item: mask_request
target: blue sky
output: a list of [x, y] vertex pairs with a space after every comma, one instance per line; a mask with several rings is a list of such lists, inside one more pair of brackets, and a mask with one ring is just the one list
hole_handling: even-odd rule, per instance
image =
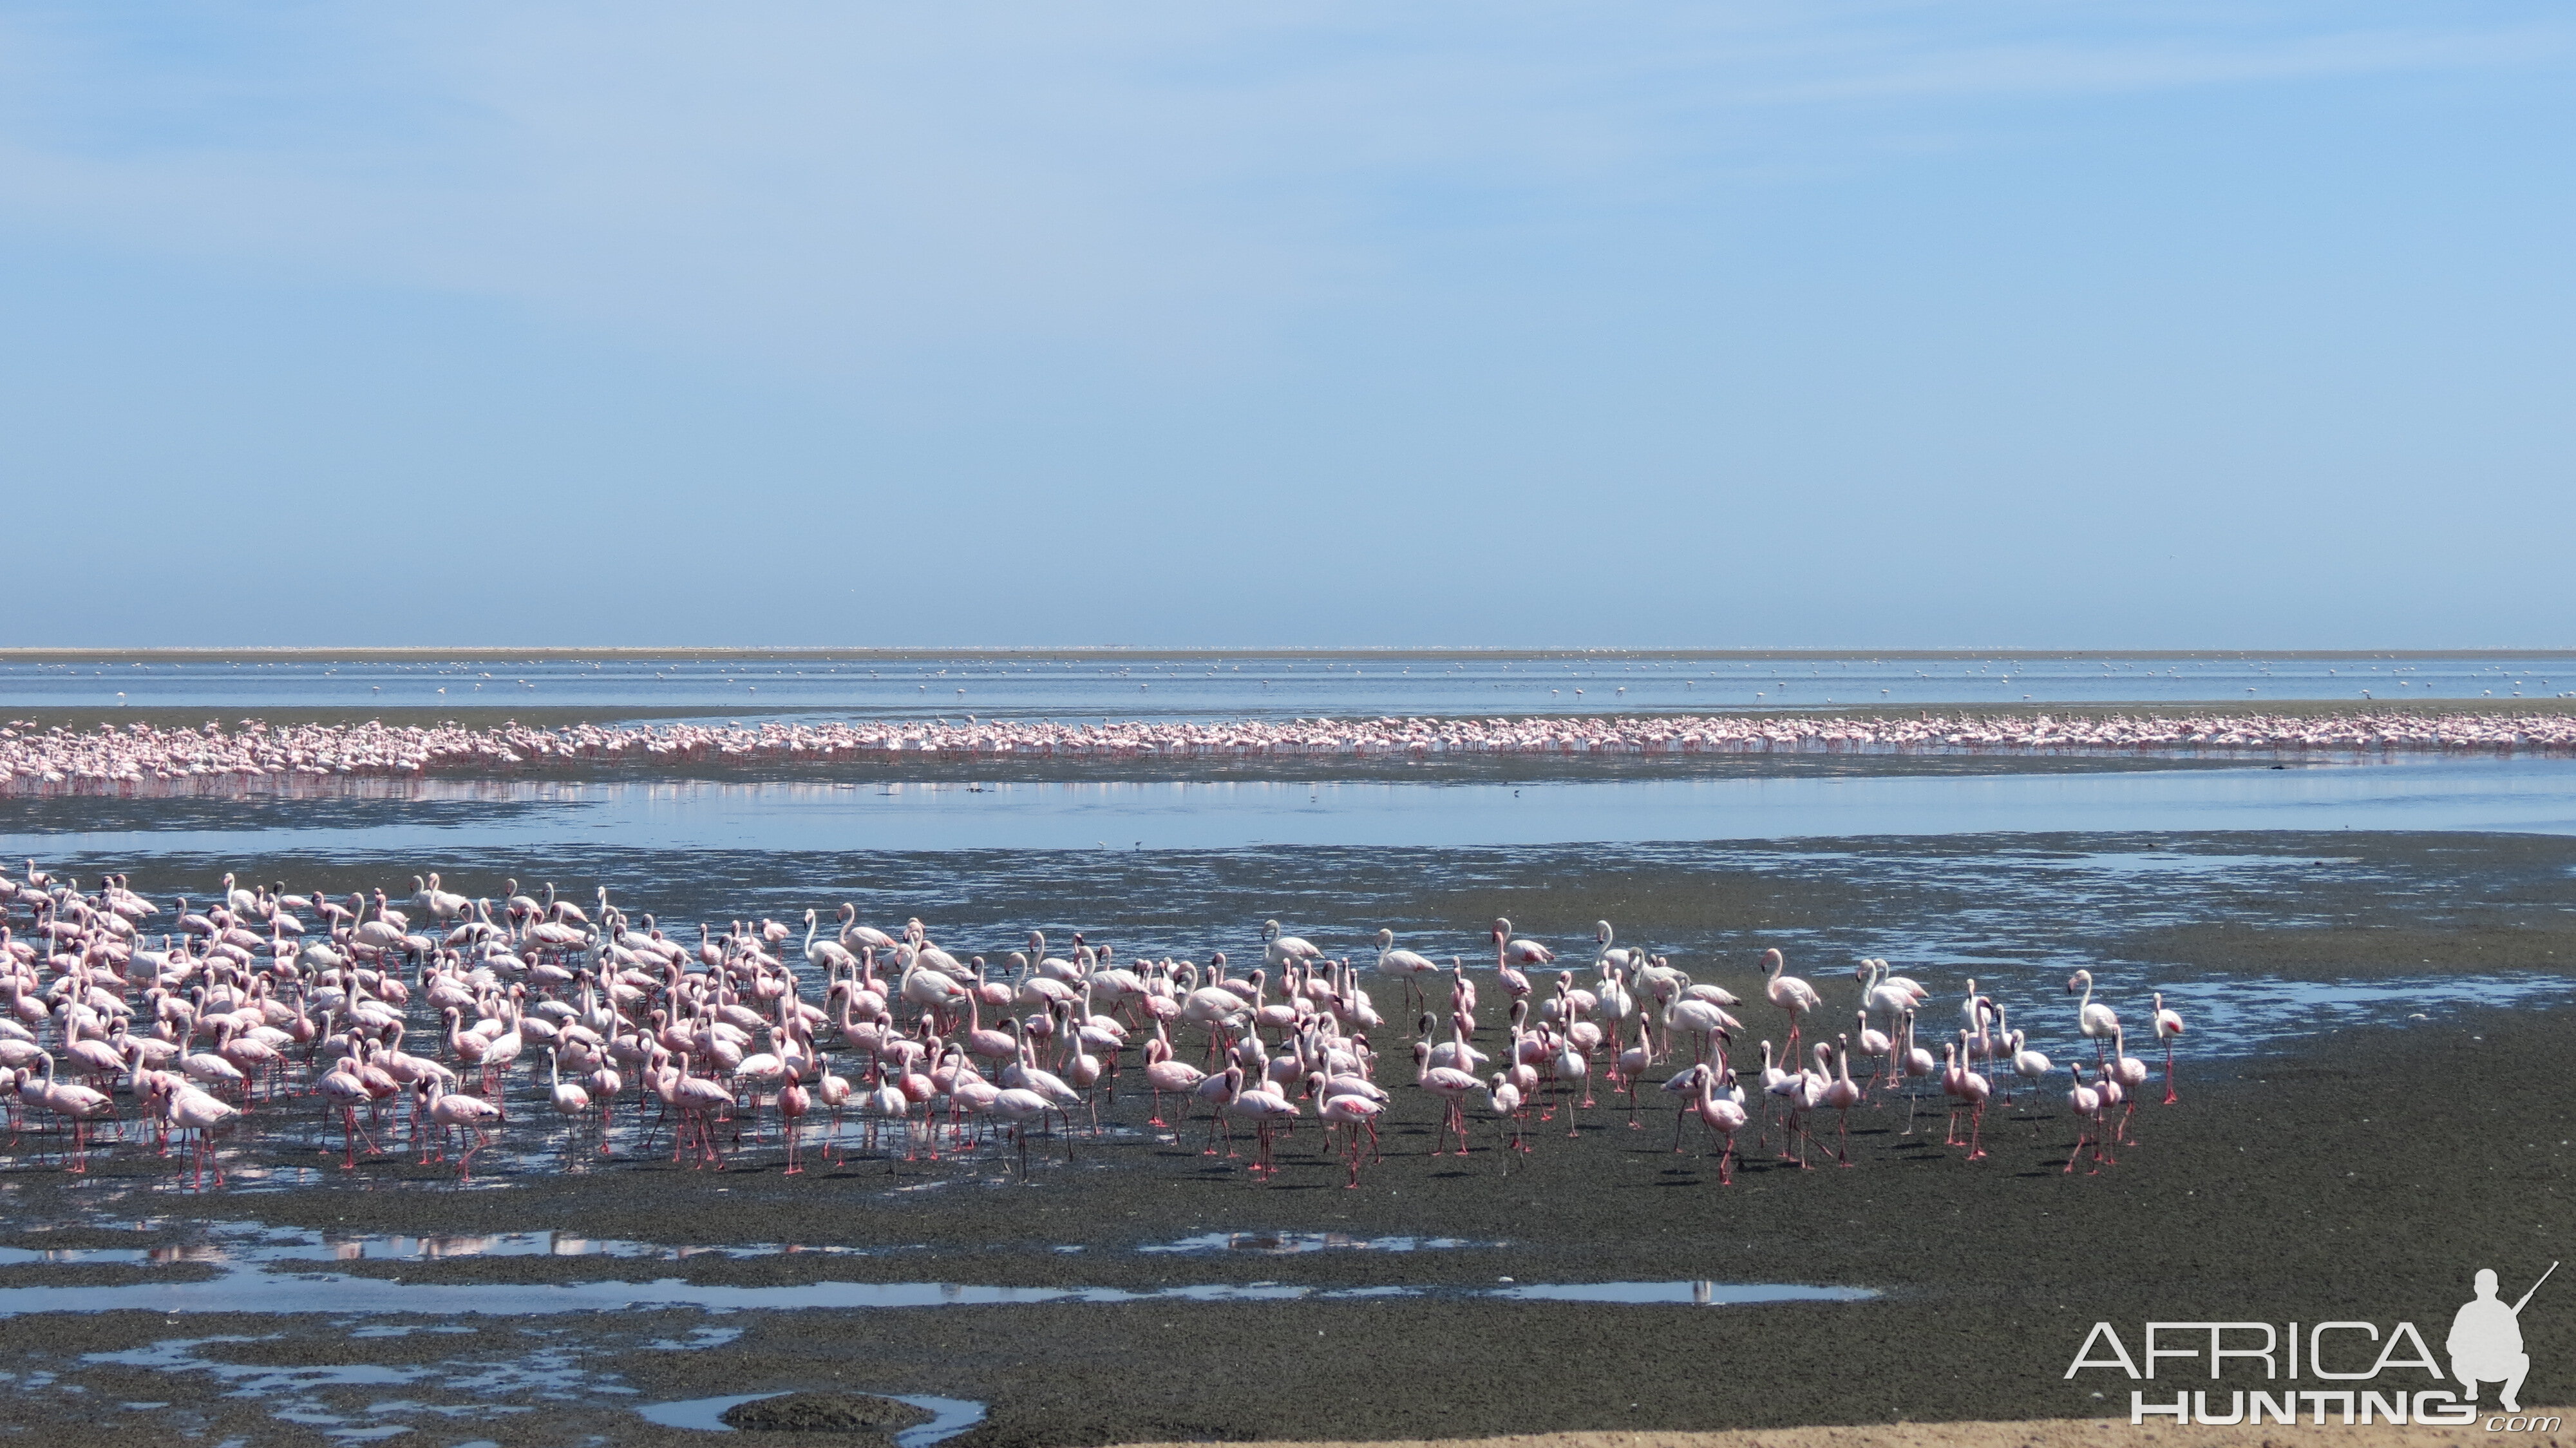
[[0, 484], [14, 521], [0, 642], [16, 644], [455, 643], [2340, 647], [2576, 644], [2566, 550], [2576, 531], [2575, 18], [2561, 4], [1797, 4], [1690, 5], [0, 5]]

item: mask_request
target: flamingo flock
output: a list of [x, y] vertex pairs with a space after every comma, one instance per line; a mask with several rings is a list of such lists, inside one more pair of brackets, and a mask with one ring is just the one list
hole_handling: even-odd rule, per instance
[[725, 765], [943, 758], [962, 760], [1763, 753], [1771, 752], [2248, 753], [2576, 752], [2576, 715], [2428, 711], [2355, 711], [2311, 716], [2227, 712], [2063, 717], [2040, 714], [1877, 716], [1674, 715], [1587, 717], [1400, 717], [1223, 721], [1133, 720], [1079, 725], [1052, 719], [982, 719], [637, 726], [582, 724], [557, 729], [367, 724], [274, 726], [251, 720], [190, 730], [137, 725], [78, 730], [15, 721], [0, 729], [0, 794], [198, 793], [446, 772], [500, 774], [594, 763]]
[[[1203, 1116], [1202, 1155], [1242, 1161], [1251, 1181], [1276, 1181], [1280, 1138], [1317, 1129], [1349, 1188], [1383, 1155], [1382, 1124], [1408, 1091], [1438, 1115], [1429, 1153], [1471, 1154], [1481, 1121], [1506, 1172], [1550, 1122], [1577, 1139], [1602, 1087], [1625, 1096], [1632, 1130], [1647, 1085], [1674, 1106], [1674, 1150], [1693, 1119], [1717, 1146], [1719, 1183], [1732, 1184], [1745, 1132], [1779, 1161], [1805, 1169], [1830, 1111], [1832, 1159], [1850, 1167], [1850, 1114], [1904, 1102], [1910, 1137], [1919, 1101], [1935, 1086], [1951, 1117], [1943, 1143], [1983, 1160], [1988, 1104], [2043, 1089], [2058, 1069], [1972, 980], [1954, 1033], [1925, 1029], [1931, 992], [1879, 958], [1860, 961], [1847, 1017], [1776, 948], [1763, 952], [1759, 1008], [1595, 924], [1590, 959], [1570, 958], [1497, 917], [1468, 958], [1409, 949], [1387, 928], [1341, 956], [1268, 920], [1240, 971], [1230, 959], [1127, 958], [1077, 932], [1062, 954], [1036, 929], [984, 954], [942, 946], [919, 918], [879, 929], [848, 904], [790, 921], [744, 919], [675, 935], [596, 890], [579, 902], [544, 884], [473, 899], [426, 872], [400, 897], [380, 888], [339, 897], [223, 878], [208, 896], [157, 903], [112, 874], [86, 888], [28, 863], [22, 879], [0, 875], [0, 1067], [13, 1143], [32, 1126], [64, 1171], [87, 1172], [100, 1135], [188, 1152], [191, 1187], [223, 1185], [222, 1139], [257, 1130], [296, 1136], [349, 1172], [399, 1146], [420, 1166], [453, 1161], [459, 1180], [506, 1133], [582, 1158], [647, 1156], [717, 1171], [773, 1149], [785, 1176], [856, 1156], [932, 1162], [992, 1155], [1029, 1174], [1034, 1136], [1073, 1160], [1080, 1140], [1116, 1130], [1119, 1083], [1152, 1103], [1142, 1129], [1175, 1144]], [[2068, 981], [2074, 1026], [2095, 1057], [2068, 1067], [2076, 1142], [2064, 1168], [2113, 1166], [2151, 1072], [2088, 970]], [[2157, 994], [2147, 1015], [2170, 1105], [2182, 1018]], [[1750, 1015], [1766, 1006], [1786, 1030], [1758, 1043], [1759, 1068], [1733, 1064]]]

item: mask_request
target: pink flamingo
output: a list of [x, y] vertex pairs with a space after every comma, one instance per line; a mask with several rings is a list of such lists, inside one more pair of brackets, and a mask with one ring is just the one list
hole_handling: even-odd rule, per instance
[[1862, 1092], [1850, 1076], [1850, 1044], [1848, 1036], [1840, 1039], [1840, 1049], [1836, 1055], [1836, 1074], [1820, 1094], [1819, 1105], [1837, 1110], [1838, 1116], [1837, 1160], [1841, 1166], [1849, 1167], [1853, 1165], [1848, 1156], [1848, 1110], [1862, 1102]]
[[1431, 1065], [1432, 1047], [1428, 1041], [1417, 1041], [1413, 1049], [1417, 1067], [1417, 1084], [1442, 1098], [1444, 1103], [1443, 1119], [1430, 1156], [1442, 1155], [1449, 1131], [1455, 1130], [1459, 1144], [1457, 1154], [1462, 1157], [1468, 1156], [1467, 1136], [1462, 1104], [1467, 1094], [1480, 1088], [1482, 1084], [1470, 1071], [1459, 1067]]
[[1810, 984], [1801, 978], [1784, 975], [1785, 956], [1777, 947], [1766, 950], [1764, 958], [1768, 966], [1768, 977], [1765, 988], [1766, 995], [1773, 1005], [1789, 1013], [1792, 1027], [1782, 1048], [1784, 1055], [1794, 1055], [1800, 1036], [1803, 1015], [1820, 1007], [1821, 997]]
[[1717, 1084], [1718, 1072], [1703, 1066], [1694, 1068], [1699, 1076], [1695, 1112], [1703, 1124], [1723, 1138], [1719, 1169], [1721, 1185], [1732, 1185], [1732, 1162], [1736, 1152], [1736, 1133], [1747, 1123], [1748, 1115], [1742, 1097], [1741, 1087], [1730, 1081], [1725, 1094], [1720, 1094]]
[[2103, 1049], [2119, 1025], [2118, 1018], [2109, 1006], [2093, 1001], [2094, 979], [2089, 969], [2079, 969], [2068, 980], [2067, 993], [2082, 992], [2082, 999], [2079, 1003], [2079, 1033], [2095, 1042], [2097, 1049], [2097, 1070], [2103, 1063]]
[[2103, 1105], [2100, 1093], [2084, 1083], [2080, 1061], [2068, 1065], [2074, 1084], [2066, 1098], [2069, 1107], [2079, 1122], [2077, 1140], [2063, 1171], [2070, 1175], [2076, 1162], [2088, 1140], [2095, 1146], [2095, 1164], [2088, 1174], [2098, 1174], [2104, 1159], [2101, 1144]]
[[74, 1174], [86, 1174], [87, 1128], [89, 1121], [114, 1117], [114, 1097], [90, 1087], [55, 1080], [56, 1062], [49, 1053], [42, 1057], [42, 1078], [31, 1098], [26, 1086], [29, 1073], [21, 1072], [20, 1096], [46, 1111], [69, 1122], [72, 1132], [72, 1153], [67, 1170]]
[[221, 1188], [224, 1177], [213, 1147], [213, 1136], [241, 1118], [239, 1110], [187, 1082], [184, 1078], [163, 1073], [156, 1086], [165, 1123], [191, 1135], [192, 1161], [191, 1190], [203, 1189], [206, 1175], [211, 1169], [214, 1187]]
[[1955, 1139], [1955, 1121], [1961, 1109], [1973, 1112], [1969, 1160], [1979, 1160], [1986, 1156], [1981, 1147], [1982, 1116], [1991, 1090], [1991, 1084], [1969, 1064], [1967, 1057], [1969, 1032], [1962, 1028], [1954, 1060], [1952, 1048], [1945, 1042], [1942, 1081], [1944, 1092], [1952, 1098], [1950, 1129], [1945, 1139], [1945, 1145], [1958, 1145]]
[[471, 1157], [490, 1143], [489, 1127], [502, 1121], [502, 1112], [499, 1106], [474, 1096], [446, 1089], [445, 1080], [432, 1077], [425, 1090], [429, 1093], [428, 1118], [442, 1131], [472, 1132], [473, 1142], [463, 1150], [458, 1162], [460, 1183], [470, 1180]]
[[[354, 1170], [356, 1164], [356, 1142], [364, 1132], [357, 1122], [356, 1111], [361, 1103], [373, 1108], [375, 1101], [364, 1073], [363, 1054], [354, 1054], [338, 1060], [319, 1080], [315, 1090], [324, 1098], [326, 1111], [336, 1111], [341, 1117], [344, 1129], [344, 1170]], [[371, 1156], [380, 1150], [370, 1135], [367, 1143]], [[353, 1041], [353, 1047], [362, 1053], [365, 1044]]]
[[[1346, 1188], [1358, 1188], [1363, 1131], [1371, 1142], [1376, 1138], [1375, 1120], [1385, 1110], [1384, 1103], [1355, 1093], [1325, 1095], [1318, 1113], [1329, 1129], [1339, 1127], [1343, 1134], [1343, 1154], [1348, 1172]], [[1312, 1074], [1310, 1080], [1319, 1091], [1328, 1089], [1328, 1078], [1321, 1072]]]
[[1161, 1116], [1160, 1098], [1166, 1092], [1186, 1096], [1207, 1079], [1206, 1074], [1190, 1064], [1173, 1059], [1172, 1047], [1158, 1025], [1157, 1034], [1147, 1041], [1145, 1076], [1153, 1094], [1153, 1115], [1147, 1125], [1160, 1128], [1169, 1126]]
[[813, 1095], [798, 1073], [789, 1072], [778, 1092], [777, 1107], [783, 1121], [787, 1148], [787, 1164], [782, 1174], [800, 1174], [804, 1169], [801, 1163], [801, 1121], [813, 1107]]
[[2125, 1037], [2123, 1029], [2114, 1028], [2110, 1071], [2111, 1079], [2117, 1083], [2122, 1101], [2122, 1114], [2114, 1139], [2126, 1145], [2131, 1139], [2127, 1136], [2128, 1124], [2137, 1103], [2137, 1094], [2146, 1084], [2150, 1077], [2150, 1069], [2145, 1061], [2125, 1055]]
[[2163, 1005], [2161, 992], [2154, 994], [2154, 1009], [2153, 1020], [2156, 1035], [2165, 1047], [2165, 1078], [2166, 1092], [2162, 1104], [2175, 1104], [2178, 1099], [2174, 1089], [2174, 1067], [2173, 1056], [2174, 1042], [2184, 1034], [2185, 1026], [2181, 1015]]

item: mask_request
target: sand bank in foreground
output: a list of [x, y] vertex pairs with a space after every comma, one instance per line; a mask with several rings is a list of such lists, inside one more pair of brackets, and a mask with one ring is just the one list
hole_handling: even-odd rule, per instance
[[[1665, 1432], [1574, 1432], [1466, 1439], [1250, 1444], [1247, 1448], [2182, 1448], [2258, 1448], [2290, 1438], [2313, 1438], [2355, 1448], [2429, 1448], [2433, 1445], [2500, 1443], [2557, 1448], [2576, 1440], [2576, 1409], [2528, 1407], [2522, 1419], [2558, 1420], [2554, 1432], [2490, 1432], [2484, 1427], [2492, 1413], [2467, 1426], [2301, 1424], [2179, 1427], [2157, 1423], [2135, 1426], [2120, 1418], [1831, 1426], [1696, 1433]], [[1176, 1444], [1146, 1444], [1128, 1448], [1185, 1448]]]

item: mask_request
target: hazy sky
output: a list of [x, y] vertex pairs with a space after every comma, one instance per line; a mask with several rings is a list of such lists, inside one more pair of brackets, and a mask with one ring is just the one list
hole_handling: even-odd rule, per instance
[[9, 513], [0, 640], [10, 643], [501, 643], [2334, 646], [2576, 643], [2576, 17], [2561, 3], [1428, 4], [619, 4], [0, 6], [0, 491]]

